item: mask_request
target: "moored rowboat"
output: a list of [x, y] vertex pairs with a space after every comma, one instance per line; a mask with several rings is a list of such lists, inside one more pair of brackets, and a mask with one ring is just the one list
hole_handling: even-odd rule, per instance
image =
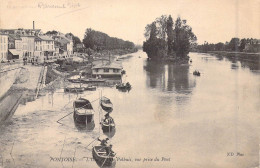
[[113, 108], [113, 105], [109, 98], [108, 98], [104, 96], [101, 98], [101, 102], [100, 102], [102, 109], [108, 112], [112, 112]]
[[76, 100], [73, 105], [74, 107], [74, 118], [75, 122], [85, 124], [87, 124], [93, 121], [94, 115], [94, 111], [92, 106], [90, 102], [89, 101], [89, 100], [82, 98], [80, 98]]
[[92, 154], [94, 159], [97, 163], [100, 166], [105, 167], [109, 167], [115, 164], [116, 160], [114, 158], [114, 154], [111, 153], [107, 154], [106, 149], [106, 148], [110, 148], [109, 147], [98, 145], [99, 146], [94, 146], [92, 150]]
[[78, 93], [80, 93], [84, 92], [84, 88], [78, 87], [66, 87], [65, 89], [64, 87], [64, 92]]
[[101, 124], [103, 132], [110, 132], [114, 130], [115, 128], [115, 123], [112, 117], [111, 117], [104, 119], [101, 123]]
[[84, 90], [91, 91], [95, 91], [96, 89], [96, 87], [94, 86], [89, 86], [84, 88], [86, 89]]

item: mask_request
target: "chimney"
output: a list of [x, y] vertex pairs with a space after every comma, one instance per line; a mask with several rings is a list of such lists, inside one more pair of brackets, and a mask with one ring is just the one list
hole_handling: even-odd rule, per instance
[[35, 29], [34, 20], [33, 22], [33, 29]]

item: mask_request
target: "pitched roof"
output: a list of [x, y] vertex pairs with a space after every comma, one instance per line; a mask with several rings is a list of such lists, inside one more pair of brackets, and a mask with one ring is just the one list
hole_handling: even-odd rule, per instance
[[8, 34], [9, 37], [15, 40], [22, 40], [19, 35], [13, 34]]
[[109, 68], [110, 69], [122, 69], [123, 68], [121, 64], [121, 63], [112, 62], [110, 63], [108, 62], [103, 64], [101, 63], [100, 63], [94, 66], [92, 69]]
[[15, 33], [25, 36], [31, 36], [38, 35], [41, 31], [41, 29], [24, 29], [21, 28], [17, 29], [0, 29], [0, 32], [10, 34], [15, 34]]
[[38, 36], [41, 40], [46, 41], [53, 41], [53, 39], [49, 36]]

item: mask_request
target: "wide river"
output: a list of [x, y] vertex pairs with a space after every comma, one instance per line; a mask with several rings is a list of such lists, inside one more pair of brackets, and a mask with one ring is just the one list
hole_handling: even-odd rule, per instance
[[[155, 63], [147, 60], [147, 55], [140, 50], [130, 58], [124, 59], [122, 63], [127, 75], [123, 76], [123, 82], [130, 82], [133, 88], [128, 92], [120, 92], [114, 87], [98, 87], [96, 91], [87, 91], [80, 95], [64, 93], [62, 87], [39, 98], [34, 101], [22, 102], [9, 122], [0, 127], [0, 167], [51, 167], [79, 167], [94, 168], [99, 166], [92, 159], [92, 146], [99, 143], [94, 140], [98, 137], [106, 137], [100, 128], [99, 123], [100, 119], [105, 113], [101, 114], [98, 100], [101, 94], [111, 99], [114, 109], [111, 115], [114, 119], [116, 124], [116, 131], [110, 140], [116, 153], [117, 161], [115, 167], [122, 168], [142, 168], [245, 168], [254, 168], [259, 165], [260, 139], [260, 77], [259, 64], [255, 65], [225, 58], [196, 53], [189, 53], [193, 62], [188, 65], [176, 65]], [[95, 128], [80, 128], [74, 124], [73, 115], [73, 101], [80, 96], [91, 100], [95, 111]], [[197, 77], [191, 73], [195, 70], [201, 71], [201, 76]], [[59, 158], [73, 158], [77, 159], [73, 162], [69, 159], [59, 162]]]

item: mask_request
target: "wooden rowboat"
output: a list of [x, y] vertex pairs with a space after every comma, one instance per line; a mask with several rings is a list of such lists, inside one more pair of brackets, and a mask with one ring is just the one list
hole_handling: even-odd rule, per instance
[[105, 146], [97, 145], [99, 146], [94, 146], [92, 150], [92, 155], [94, 159], [99, 166], [106, 167], [114, 166], [116, 161], [114, 157], [115, 157], [113, 153], [112, 155], [111, 153], [108, 155], [105, 148], [109, 148]]
[[78, 87], [66, 87], [65, 89], [64, 87], [64, 92], [76, 93], [80, 93], [84, 92], [84, 88]]
[[109, 98], [103, 96], [101, 99], [101, 102], [100, 102], [102, 109], [108, 112], [112, 112], [113, 108], [113, 105]]
[[115, 123], [112, 117], [109, 117], [109, 118], [102, 120], [101, 124], [103, 132], [110, 132], [114, 130], [115, 128]]
[[94, 86], [89, 86], [84, 88], [86, 89], [84, 90], [91, 91], [95, 91], [96, 89], [96, 87]]
[[131, 88], [131, 87], [130, 83], [127, 82], [126, 84], [122, 83], [123, 84], [118, 84], [116, 85], [116, 89], [123, 90], [130, 90]]

